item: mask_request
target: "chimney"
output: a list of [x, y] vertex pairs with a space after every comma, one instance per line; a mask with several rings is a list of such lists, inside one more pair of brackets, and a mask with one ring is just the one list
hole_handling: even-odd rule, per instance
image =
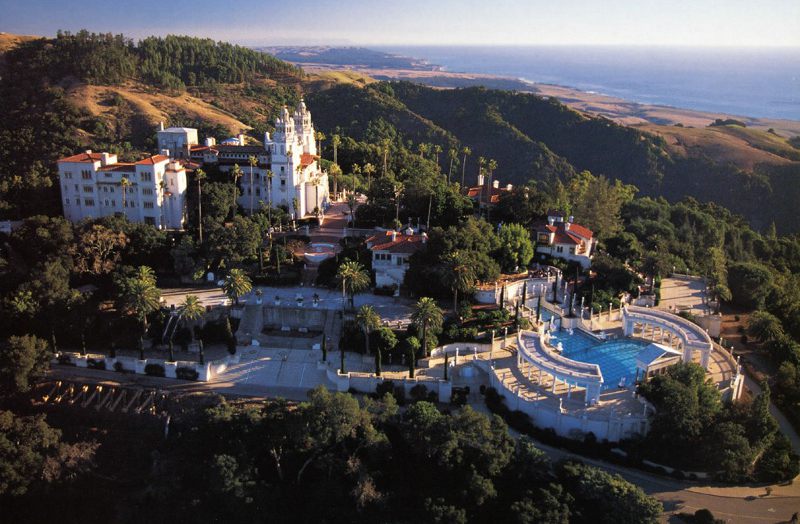
[[101, 154], [101, 165], [103, 166], [107, 166], [113, 163], [111, 160], [112, 155], [110, 153], [104, 152], [102, 153]]
[[425, 232], [423, 232], [422, 235], [422, 242], [423, 244], [427, 243], [428, 237], [427, 233]]
[[85, 154], [90, 155], [92, 154], [92, 150], [91, 149], [87, 149], [86, 151], [85, 149]]
[[485, 182], [484, 176], [483, 174], [479, 174], [478, 177], [478, 186], [484, 186]]
[[511, 191], [513, 186], [511, 185], [513, 184], [507, 184], [506, 186], [506, 190], [509, 191]]
[[239, 145], [242, 146], [246, 145], [245, 144], [245, 135], [240, 133], [238, 136]]
[[216, 145], [216, 139], [213, 137], [207, 137], [206, 139], [205, 137], [204, 144], [205, 146], [210, 147]]
[[548, 219], [548, 225], [551, 225], [551, 227], [554, 223], [554, 218], [553, 216], [549, 216]]
[[575, 222], [574, 221], [574, 216], [569, 216], [568, 218], [568, 222], [571, 223]]
[[159, 131], [164, 131], [165, 127], [164, 128], [164, 123], [165, 122], [161, 121], [159, 123]]
[[570, 228], [571, 223], [572, 222], [568, 221], [564, 223], [564, 229], [568, 231]]
[[495, 189], [499, 189], [499, 182], [498, 180], [494, 180], [493, 183], [493, 188]]
[[397, 231], [396, 230], [392, 230], [391, 233], [391, 238], [392, 242], [396, 241], [397, 233]]
[[161, 149], [160, 152], [161, 155], [169, 157], [170, 155], [170, 150], [168, 149]]

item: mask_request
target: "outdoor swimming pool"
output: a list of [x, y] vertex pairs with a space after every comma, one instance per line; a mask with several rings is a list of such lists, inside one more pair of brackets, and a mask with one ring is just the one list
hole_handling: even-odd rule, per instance
[[[630, 339], [620, 339], [602, 342], [576, 329], [571, 336], [567, 330], [562, 330], [551, 333], [550, 344], [555, 348], [560, 341], [562, 348], [562, 355], [573, 360], [599, 365], [604, 379], [604, 389], [616, 388], [624, 376], [627, 387], [634, 383], [636, 372], [636, 357], [649, 342]], [[548, 319], [553, 315], [548, 313], [541, 318]], [[556, 325], [560, 324], [556, 319]]]

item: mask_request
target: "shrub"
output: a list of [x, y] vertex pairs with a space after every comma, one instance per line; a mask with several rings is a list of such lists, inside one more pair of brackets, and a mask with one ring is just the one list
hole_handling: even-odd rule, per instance
[[124, 372], [125, 370], [123, 364], [120, 362], [115, 362], [113, 368], [114, 366], [114, 370], [118, 372]]
[[451, 403], [457, 406], [462, 406], [466, 405], [468, 399], [469, 389], [468, 387], [460, 388], [462, 387], [453, 387], [452, 390], [451, 399]]
[[198, 379], [199, 374], [196, 369], [188, 367], [177, 367], [176, 370], [176, 377], [180, 379], [186, 380], [190, 380], [194, 381]]
[[378, 287], [374, 288], [373, 293], [374, 295], [385, 296], [393, 296], [397, 287], [394, 285], [388, 286]]
[[385, 380], [378, 384], [375, 388], [375, 397], [380, 399], [384, 397], [388, 392], [390, 395], [394, 395], [394, 383], [390, 380]]
[[58, 362], [63, 365], [75, 365], [72, 361], [70, 355], [62, 353], [58, 357]]
[[428, 388], [422, 384], [418, 384], [410, 389], [410, 394], [412, 401], [416, 402], [426, 400], [428, 393]]
[[106, 363], [104, 359], [98, 359], [89, 358], [87, 361], [87, 367], [93, 369], [102, 370], [106, 370]]
[[164, 366], [158, 364], [152, 363], [154, 364], [147, 364], [145, 367], [145, 372], [147, 375], [154, 376], [165, 377], [165, 371]]

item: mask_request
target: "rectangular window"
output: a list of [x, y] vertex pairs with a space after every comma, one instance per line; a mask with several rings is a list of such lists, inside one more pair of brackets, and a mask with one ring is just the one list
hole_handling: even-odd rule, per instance
[[575, 254], [575, 248], [573, 247], [572, 246], [569, 250], [570, 254]]
[[92, 179], [91, 172], [86, 170], [83, 170], [82, 173], [82, 179], [86, 180], [90, 180]]
[[154, 206], [153, 202], [144, 202], [143, 204], [143, 208], [146, 209], [153, 209], [154, 207]]
[[563, 251], [563, 246], [557, 246], [556, 250], [558, 253], [562, 253]]
[[70, 172], [65, 172], [64, 175], [65, 179], [72, 179], [72, 173]]
[[144, 220], [145, 224], [152, 225], [154, 226], [155, 224], [155, 217], [144, 217]]
[[114, 207], [116, 206], [116, 204], [115, 200], [111, 200], [111, 206]]
[[141, 181], [144, 182], [148, 181], [146, 182], [152, 181], [152, 173], [141, 173], [140, 176]]
[[153, 189], [147, 188], [143, 188], [142, 190], [142, 194], [145, 195], [153, 195]]
[[283, 187], [287, 186], [286, 185], [286, 181], [285, 179], [281, 179], [281, 184], [279, 184]]
[[65, 201], [65, 205], [70, 205], [70, 201], [69, 198], [66, 198]]
[[94, 192], [94, 188], [91, 186], [83, 186], [83, 189], [84, 193], [92, 193]]
[[90, 207], [94, 206], [94, 199], [90, 199], [86, 198], [88, 199], [84, 199], [84, 205]]
[[76, 183], [74, 186], [75, 191], [77, 192], [79, 191], [79, 187]]

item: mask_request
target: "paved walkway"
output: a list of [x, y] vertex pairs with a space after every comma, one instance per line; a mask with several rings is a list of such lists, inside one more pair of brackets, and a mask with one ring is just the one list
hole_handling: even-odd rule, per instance
[[657, 309], [676, 311], [687, 311], [697, 315], [704, 315], [710, 312], [709, 306], [706, 303], [705, 283], [702, 279], [680, 278], [669, 277], [662, 280], [661, 291], [661, 299]]

